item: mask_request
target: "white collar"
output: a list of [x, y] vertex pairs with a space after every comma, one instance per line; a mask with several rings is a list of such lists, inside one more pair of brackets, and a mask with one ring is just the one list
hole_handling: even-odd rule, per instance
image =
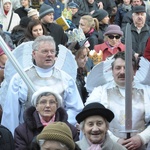
[[41, 68], [37, 66], [35, 66], [35, 68], [37, 72], [40, 77], [50, 77], [52, 75], [54, 67], [54, 64], [53, 66], [47, 69]]

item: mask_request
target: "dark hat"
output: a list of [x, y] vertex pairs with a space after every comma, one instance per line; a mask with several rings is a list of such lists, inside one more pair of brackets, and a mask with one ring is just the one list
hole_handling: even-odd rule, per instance
[[146, 12], [145, 8], [142, 4], [141, 6], [134, 6], [133, 8], [133, 12], [132, 10], [133, 13]]
[[77, 40], [77, 42], [74, 48], [77, 50], [79, 50], [83, 45], [84, 47], [84, 45], [88, 40], [88, 38], [85, 39], [79, 42]]
[[44, 3], [43, 3], [40, 8], [39, 11], [39, 17], [40, 19], [47, 15], [48, 14], [54, 12], [54, 10], [51, 6]]
[[97, 102], [92, 102], [94, 103], [91, 103], [85, 106], [84, 108], [76, 117], [77, 122], [80, 123], [88, 117], [96, 115], [99, 115], [103, 117], [109, 122], [111, 122], [114, 117], [114, 114], [111, 110], [107, 109], [101, 104]]
[[108, 17], [108, 12], [103, 9], [98, 9], [100, 10], [96, 10], [92, 15], [93, 18], [97, 18], [99, 22], [100, 21], [103, 20], [107, 15]]
[[123, 36], [123, 33], [120, 27], [121, 26], [115, 25], [109, 25], [106, 29], [104, 33], [104, 35], [115, 34], [117, 34]]
[[52, 123], [48, 125], [45, 127], [44, 128], [41, 133], [37, 136], [37, 141], [39, 142], [41, 140], [50, 140], [57, 141], [62, 142], [60, 143], [67, 145], [65, 146], [69, 147], [70, 150], [73, 150], [75, 148], [75, 144], [73, 140], [72, 133], [70, 129], [66, 123], [62, 122], [56, 122]]
[[32, 19], [26, 16], [25, 16], [21, 18], [20, 22], [20, 26], [23, 26], [21, 27], [26, 28], [31, 20]]
[[69, 2], [68, 5], [69, 8], [79, 8], [79, 5], [73, 1], [71, 2]]

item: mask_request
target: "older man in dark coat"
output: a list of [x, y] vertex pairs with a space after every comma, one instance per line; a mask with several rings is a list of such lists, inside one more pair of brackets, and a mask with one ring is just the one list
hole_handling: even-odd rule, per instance
[[[131, 32], [132, 36], [132, 46], [133, 52], [137, 54], [138, 55], [143, 55], [143, 52], [145, 48], [146, 44], [147, 41], [149, 36], [150, 36], [150, 28], [146, 23], [146, 11], [144, 6], [135, 6], [133, 9], [132, 17], [133, 19], [133, 23], [131, 25], [131, 30], [128, 32]], [[125, 43], [125, 39], [126, 35], [125, 34], [126, 28], [127, 27], [123, 28], [124, 34], [124, 38], [122, 40], [123, 43]]]

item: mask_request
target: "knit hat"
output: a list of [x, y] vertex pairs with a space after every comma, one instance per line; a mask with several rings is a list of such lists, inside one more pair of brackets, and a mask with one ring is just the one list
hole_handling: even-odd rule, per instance
[[109, 25], [106, 29], [104, 33], [104, 35], [115, 34], [117, 34], [123, 36], [123, 33], [120, 27], [121, 26], [115, 25]]
[[142, 5], [140, 6], [134, 6], [132, 11], [133, 13], [146, 12], [146, 10], [144, 6]]
[[71, 8], [79, 8], [79, 5], [73, 1], [69, 3], [68, 2], [68, 7]]
[[39, 11], [38, 13], [37, 9], [30, 9], [28, 12], [28, 17], [31, 17], [35, 15], [39, 16]]
[[43, 3], [40, 8], [39, 11], [39, 17], [40, 19], [47, 15], [47, 14], [55, 12], [54, 11], [54, 10], [51, 6], [44, 3]]
[[38, 143], [40, 139], [41, 140], [52, 140], [62, 142], [60, 143], [64, 144], [69, 147], [70, 150], [74, 150], [75, 148], [75, 144], [73, 140], [72, 133], [70, 129], [67, 125], [68, 124], [66, 124], [62, 122], [55, 122], [50, 124], [45, 127], [44, 128], [42, 131], [37, 137]]
[[98, 9], [100, 10], [96, 10], [92, 15], [93, 18], [97, 18], [99, 22], [105, 18], [107, 15], [108, 17], [108, 12], [103, 9]]
[[58, 93], [54, 92], [52, 88], [48, 87], [44, 86], [46, 87], [43, 87], [37, 90], [32, 96], [31, 102], [33, 106], [36, 106], [37, 102], [37, 100], [38, 96], [39, 96], [44, 93], [47, 92], [49, 92], [53, 94], [56, 98], [58, 104], [58, 108], [62, 106], [62, 98]]
[[76, 117], [77, 122], [80, 123], [88, 117], [92, 116], [97, 115], [104, 117], [108, 122], [111, 122], [114, 117], [114, 114], [111, 110], [107, 109], [101, 104], [97, 102], [92, 102], [94, 103], [91, 103], [85, 106], [84, 108]]

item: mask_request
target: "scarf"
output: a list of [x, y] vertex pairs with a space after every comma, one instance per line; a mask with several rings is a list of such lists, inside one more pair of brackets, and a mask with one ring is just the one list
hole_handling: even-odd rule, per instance
[[109, 48], [113, 50], [114, 49], [118, 47], [121, 42], [118, 42], [115, 46], [111, 46], [108, 42], [109, 41], [105, 41], [105, 42], [108, 47]]
[[94, 144], [92, 143], [88, 140], [87, 140], [90, 145], [90, 147], [86, 150], [102, 150], [101, 146], [103, 143], [98, 144]]
[[128, 5], [122, 4], [122, 7], [124, 11], [130, 11], [131, 9], [131, 5]]
[[95, 30], [94, 28], [91, 28], [90, 31], [89, 31], [86, 33], [85, 34], [86, 37], [90, 37]]
[[47, 126], [49, 124], [54, 122], [55, 120], [55, 114], [49, 122], [47, 122], [44, 120], [43, 119], [39, 114], [40, 117], [40, 120], [43, 125], [43, 126]]
[[5, 15], [7, 15], [9, 11], [4, 10]]

